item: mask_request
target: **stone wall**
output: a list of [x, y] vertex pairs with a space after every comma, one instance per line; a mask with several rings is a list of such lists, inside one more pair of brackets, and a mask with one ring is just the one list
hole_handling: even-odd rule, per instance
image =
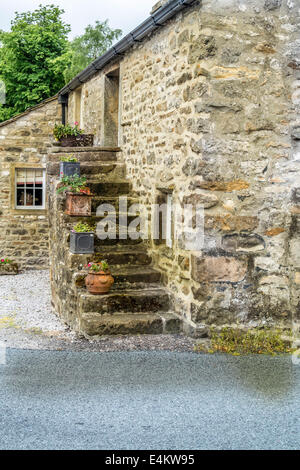
[[48, 266], [49, 251], [48, 244], [48, 219], [47, 210], [23, 210], [15, 209], [14, 198], [14, 168], [19, 167], [46, 168], [48, 150], [53, 140], [52, 133], [55, 122], [61, 120], [61, 108], [55, 97], [13, 119], [0, 124], [0, 256], [12, 259], [18, 263], [21, 269], [42, 269]]
[[[299, 233], [300, 202], [299, 191], [299, 86], [300, 80], [299, 5], [293, 0], [205, 0], [180, 13], [165, 26], [126, 54], [120, 64], [121, 146], [129, 180], [145, 205], [155, 203], [160, 189], [173, 193], [173, 203], [197, 202], [205, 206], [205, 244], [201, 253], [183, 250], [179, 241], [175, 240], [172, 248], [150, 242], [150, 252], [156, 265], [164, 274], [165, 283], [173, 294], [175, 311], [186, 319], [187, 324], [200, 328], [206, 324], [265, 323], [286, 324], [299, 319], [300, 248]], [[82, 123], [87, 131], [96, 133], [96, 142], [100, 142], [103, 125], [103, 96], [104, 70], [83, 86]], [[72, 113], [73, 92], [69, 101], [69, 117]]]

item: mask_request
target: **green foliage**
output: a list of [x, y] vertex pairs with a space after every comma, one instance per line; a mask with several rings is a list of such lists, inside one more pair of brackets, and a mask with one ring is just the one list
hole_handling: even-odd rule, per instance
[[94, 232], [96, 227], [88, 224], [82, 223], [78, 223], [73, 229], [74, 232], [81, 233]]
[[69, 44], [67, 37], [71, 27], [62, 21], [63, 10], [53, 5], [41, 6], [32, 12], [16, 13], [9, 32], [0, 31], [0, 79], [5, 83], [6, 91], [6, 105], [0, 98], [0, 122], [10, 118], [54, 95], [69, 81], [73, 78], [91, 62], [107, 51], [114, 41], [118, 39], [122, 33], [119, 29], [114, 30], [109, 27], [107, 20], [103, 22], [97, 21], [94, 27], [89, 25], [82, 36], [78, 36]]
[[63, 162], [77, 163], [78, 161], [76, 157], [72, 156], [64, 156], [66, 157], [62, 157], [60, 161]]
[[82, 176], [78, 176], [76, 173], [76, 175], [70, 176], [64, 176], [61, 180], [61, 184], [63, 185], [58, 188], [57, 189], [57, 193], [61, 193], [67, 191], [69, 191], [73, 193], [84, 193], [88, 194], [90, 192], [89, 191], [86, 186], [87, 178]]
[[78, 123], [76, 122], [75, 121], [75, 126], [73, 127], [69, 124], [64, 125], [62, 124], [56, 124], [54, 128], [53, 133], [54, 136], [57, 141], [61, 140], [61, 138], [69, 136], [77, 136], [82, 135], [84, 131], [78, 127]]
[[211, 343], [209, 348], [199, 343], [195, 348], [196, 351], [200, 351], [212, 353], [220, 352], [235, 355], [235, 356], [249, 354], [263, 354], [274, 355], [284, 353], [293, 353], [295, 349], [291, 348], [289, 344], [284, 340], [282, 338], [282, 331], [277, 329], [273, 330], [269, 328], [259, 329], [255, 329], [246, 331], [238, 329], [224, 328], [220, 331], [213, 329], [211, 331]]
[[0, 264], [3, 264], [1, 265], [6, 264], [11, 264], [12, 262], [13, 261], [7, 258], [3, 259], [0, 260]]
[[0, 77], [6, 85], [6, 104], [0, 107], [0, 120], [4, 120], [24, 111], [58, 92], [64, 86], [64, 70], [69, 64], [66, 56], [68, 45], [67, 36], [71, 27], [62, 21], [62, 15], [64, 11], [53, 5], [41, 6], [33, 12], [16, 13], [11, 28], [10, 32], [0, 32]]
[[70, 60], [71, 62], [70, 66], [66, 69], [64, 74], [66, 84], [71, 80], [97, 58], [104, 54], [121, 35], [122, 31], [119, 29], [112, 30], [108, 25], [108, 20], [103, 21], [105, 22], [96, 21], [95, 26], [90, 25], [85, 28], [85, 33], [82, 35], [77, 37], [71, 42], [69, 50], [66, 55], [66, 61]]

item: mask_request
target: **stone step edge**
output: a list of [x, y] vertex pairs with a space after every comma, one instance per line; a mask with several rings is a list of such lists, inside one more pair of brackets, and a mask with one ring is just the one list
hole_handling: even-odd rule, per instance
[[[84, 161], [80, 160], [79, 162], [81, 167], [92, 167], [94, 168], [108, 166], [113, 166], [117, 167], [126, 168], [126, 167], [125, 163], [118, 161], [113, 160], [97, 161]], [[59, 167], [61, 161], [48, 161], [48, 164]]]
[[[162, 286], [161, 282], [162, 276], [160, 272], [152, 267], [140, 265], [141, 266], [132, 266], [133, 269], [129, 269], [123, 266], [122, 268], [112, 265], [111, 264], [110, 269], [110, 274], [114, 277], [115, 281], [114, 285], [112, 287], [111, 292], [117, 293], [119, 288], [129, 285], [141, 288], [145, 289], [154, 290], [159, 286]], [[72, 283], [76, 289], [84, 288], [84, 281], [89, 273], [88, 271], [80, 271], [76, 270], [76, 271], [72, 273]], [[134, 276], [139, 276], [143, 279], [140, 280], [136, 279], [134, 281]], [[151, 279], [151, 281], [147, 281], [147, 277]], [[78, 286], [77, 282], [81, 283]]]
[[[155, 267], [146, 265], [147, 266], [139, 265], [131, 265], [125, 268], [118, 268], [117, 265], [113, 265], [110, 265], [110, 270], [112, 275], [113, 275], [112, 271], [113, 271], [114, 266], [116, 271], [119, 271], [119, 273], [115, 273], [115, 275], [135, 274], [138, 272], [144, 271], [144, 273], [146, 272], [149, 274], [160, 273]], [[78, 270], [75, 272], [73, 272], [73, 277], [87, 275], [89, 271]]]
[[[144, 296], [148, 294], [158, 295], [159, 293], [162, 295], [170, 297], [170, 295], [168, 291], [160, 284], [159, 287], [158, 287], [154, 289], [148, 288], [136, 290], [137, 289], [128, 289], [124, 292], [120, 293], [122, 296], [126, 295], [130, 296], [131, 295], [135, 296], [140, 297]], [[110, 296], [114, 296], [114, 297], [119, 294], [117, 292], [112, 293], [112, 292], [102, 295], [96, 295], [90, 294], [84, 289], [78, 289], [79, 291], [81, 290], [82, 292], [79, 292], [79, 297], [86, 297], [90, 299], [95, 298], [95, 299], [99, 299], [99, 297], [106, 299], [110, 297]]]
[[[91, 218], [100, 218], [102, 219], [107, 217], [107, 215], [103, 216], [104, 215], [96, 215], [98, 214], [94, 211], [93, 211], [90, 216], [84, 215], [86, 216], [71, 216], [65, 213], [66, 212], [61, 212], [65, 219], [66, 218], [70, 217], [73, 221], [76, 218], [81, 219], [91, 220]], [[127, 216], [132, 218], [133, 217], [139, 217], [137, 216], [139, 215], [127, 212], [126, 213], [117, 211], [116, 211], [116, 216], [118, 220], [119, 216]], [[117, 226], [119, 225], [118, 223]]]
[[63, 147], [58, 144], [56, 146], [55, 144], [50, 148], [49, 153], [61, 153], [78, 152], [78, 153], [83, 152], [121, 152], [121, 148], [119, 147], [102, 147], [98, 146], [88, 147]]
[[[141, 247], [141, 245], [134, 247], [136, 246], [130, 245], [104, 245], [103, 248], [103, 253], [108, 254], [106, 255], [115, 254], [126, 255], [126, 254], [130, 255], [135, 254], [145, 254], [150, 257], [150, 254], [148, 254], [147, 249]], [[68, 249], [67, 255], [72, 257], [77, 256], [91, 256], [94, 254], [75, 254], [71, 253]], [[98, 256], [99, 256], [99, 253], [93, 253]]]
[[[104, 320], [103, 323], [109, 326], [110, 323], [113, 324], [115, 320], [121, 320], [121, 325], [126, 329], [126, 322], [130, 321], [145, 322], [155, 319], [161, 322], [161, 328], [157, 330], [151, 331], [151, 324], [150, 327], [150, 331], [141, 333], [131, 331], [122, 334], [118, 332], [109, 334], [100, 334], [90, 335], [85, 331], [80, 331], [87, 339], [94, 340], [103, 336], [111, 336], [115, 335], [122, 336], [136, 335], [170, 334], [180, 334], [183, 330], [183, 321], [177, 315], [172, 312], [157, 312], [153, 313], [149, 312], [139, 313], [130, 313], [126, 312], [123, 314], [118, 312], [117, 314], [104, 314], [102, 315], [96, 312], [86, 312], [81, 315], [81, 322], [88, 321], [92, 315], [95, 315], [96, 320], [99, 316], [99, 320]], [[129, 330], [134, 328], [133, 324], [130, 329], [129, 325]]]

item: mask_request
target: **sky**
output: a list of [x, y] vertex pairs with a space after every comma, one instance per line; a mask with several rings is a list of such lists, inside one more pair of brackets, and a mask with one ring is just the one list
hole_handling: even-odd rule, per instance
[[89, 24], [94, 24], [96, 20], [104, 21], [105, 19], [109, 19], [109, 26], [114, 29], [118, 28], [122, 29], [124, 35], [128, 33], [132, 30], [148, 17], [151, 9], [158, 0], [45, 0], [0, 0], [0, 29], [7, 31], [10, 29], [10, 23], [14, 16], [15, 11], [22, 12], [36, 9], [40, 4], [44, 5], [53, 4], [65, 10], [64, 21], [72, 26], [72, 31], [70, 35], [70, 39], [83, 33], [85, 28]]

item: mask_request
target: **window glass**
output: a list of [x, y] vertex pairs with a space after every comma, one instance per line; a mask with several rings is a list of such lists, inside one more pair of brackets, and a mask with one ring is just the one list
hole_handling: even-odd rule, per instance
[[43, 169], [23, 169], [16, 169], [15, 179], [16, 181], [16, 208], [20, 208], [24, 209], [28, 208], [35, 209], [44, 209], [45, 191], [45, 186], [44, 179], [45, 174]]

